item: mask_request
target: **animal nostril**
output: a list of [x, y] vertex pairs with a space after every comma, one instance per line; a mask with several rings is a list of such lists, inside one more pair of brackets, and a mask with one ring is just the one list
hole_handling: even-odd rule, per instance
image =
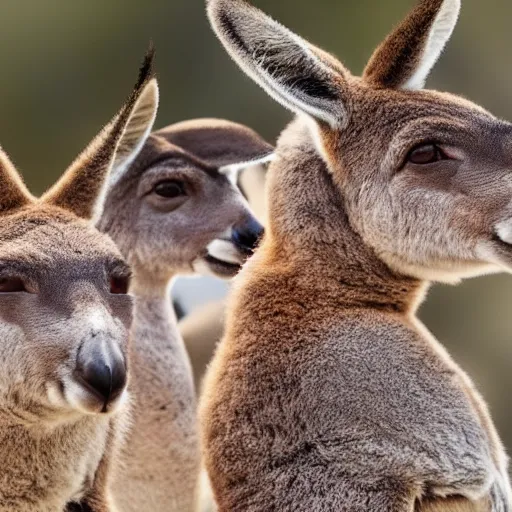
[[99, 351], [93, 350], [90, 353], [79, 358], [75, 374], [78, 380], [91, 392], [103, 401], [105, 405], [114, 400], [122, 393], [127, 381], [127, 375], [125, 363], [121, 355], [115, 352], [104, 354]]
[[109, 399], [112, 393], [112, 371], [110, 367], [104, 364], [104, 362], [92, 362], [84, 366], [79, 374], [84, 383], [106, 401]]
[[243, 226], [234, 230], [232, 237], [233, 242], [240, 248], [245, 251], [251, 253], [255, 250], [264, 232], [263, 226], [255, 220], [251, 220], [250, 222]]

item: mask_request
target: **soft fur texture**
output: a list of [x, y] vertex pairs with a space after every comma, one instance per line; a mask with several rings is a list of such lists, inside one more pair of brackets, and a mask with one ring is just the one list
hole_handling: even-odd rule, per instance
[[[188, 313], [179, 323], [179, 330], [184, 342], [191, 361], [196, 388], [200, 390], [202, 386], [202, 381], [207, 367], [213, 356], [215, 348], [222, 337], [224, 331], [226, 300], [211, 302]], [[257, 165], [246, 168], [240, 175], [238, 184], [249, 203], [257, 218], [264, 224], [266, 214], [265, 199], [264, 195], [267, 166]]]
[[23, 182], [9, 158], [4, 152], [0, 150], [0, 184], [2, 192], [2, 196], [0, 199], [0, 214], [13, 211], [31, 202], [33, 198]]
[[[132, 300], [127, 294], [111, 294], [110, 279], [128, 279], [129, 268], [111, 239], [96, 230], [91, 221], [92, 214], [101, 204], [101, 191], [120, 143], [127, 147], [131, 144], [123, 140], [125, 129], [136, 118], [143, 124], [137, 102], [157, 87], [151, 76], [151, 56], [148, 56], [133, 94], [121, 112], [55, 186], [39, 200], [31, 196], [5, 155], [0, 155], [0, 179], [2, 191], [0, 233], [0, 403], [0, 512], [70, 512], [78, 510], [93, 512], [113, 512], [115, 508], [110, 496], [109, 477], [128, 421], [129, 399], [125, 386], [116, 397], [100, 398], [77, 374], [82, 355], [95, 350], [98, 345], [119, 355], [127, 366], [129, 330], [132, 318]], [[126, 150], [125, 157], [132, 157], [132, 153]]]
[[[430, 280], [454, 282], [463, 277], [512, 268], [512, 248], [499, 236], [512, 221], [512, 189], [510, 171], [512, 127], [468, 101], [439, 92], [402, 90], [411, 77], [421, 77], [439, 55], [457, 18], [458, 0], [423, 0], [379, 49], [362, 79], [353, 76], [338, 61], [286, 31], [243, 0], [211, 0], [207, 8], [215, 31], [232, 56], [257, 82], [303, 114], [282, 133], [269, 174], [267, 197], [269, 222], [262, 246], [237, 279], [228, 312], [227, 331], [210, 368], [200, 409], [204, 454], [219, 511], [331, 512], [508, 511], [512, 508], [506, 456], [486, 406], [470, 380], [414, 316]], [[422, 165], [415, 159], [415, 148], [431, 148], [435, 144], [434, 157]]]
[[[219, 277], [228, 277], [239, 270], [239, 265], [210, 264], [206, 257], [214, 241], [228, 248], [228, 256], [247, 257], [224, 234], [255, 221], [246, 200], [231, 179], [219, 170], [229, 166], [235, 166], [268, 157], [274, 149], [248, 127], [226, 121], [211, 119], [201, 119], [172, 125], [151, 135], [135, 162], [118, 178], [108, 194], [105, 211], [99, 224], [100, 228], [110, 234], [134, 269], [134, 278], [131, 289], [136, 299], [132, 352], [132, 379], [130, 389], [134, 396], [134, 420], [122, 458], [122, 465], [114, 478], [113, 494], [121, 510], [127, 512], [192, 512], [197, 505], [200, 468], [200, 454], [197, 429], [196, 400], [191, 367], [169, 299], [169, 285], [177, 274], [191, 274], [198, 265]], [[181, 183], [185, 194], [176, 198], [160, 198], [154, 189], [165, 181]]]
[[375, 52], [367, 66], [364, 75], [365, 81], [390, 88], [422, 89], [430, 71], [436, 62], [453, 32], [460, 10], [460, 0], [433, 0], [429, 2], [419, 2], [414, 10], [410, 13], [408, 17], [380, 46]]

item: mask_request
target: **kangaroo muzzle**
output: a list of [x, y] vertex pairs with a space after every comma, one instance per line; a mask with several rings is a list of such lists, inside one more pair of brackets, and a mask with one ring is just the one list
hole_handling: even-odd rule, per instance
[[264, 228], [255, 217], [249, 217], [246, 222], [239, 226], [233, 228], [231, 240], [238, 249], [245, 254], [250, 255], [255, 251], [264, 233]]
[[81, 385], [103, 405], [101, 412], [107, 412], [109, 404], [115, 401], [122, 393], [126, 387], [127, 381], [127, 369], [125, 359], [120, 349], [115, 342], [101, 335], [97, 335], [84, 342], [80, 348], [77, 358], [76, 368], [74, 372], [74, 376]]
[[255, 251], [264, 233], [264, 228], [254, 216], [248, 214], [240, 223], [236, 224], [226, 231], [223, 236], [212, 241], [208, 246], [205, 255], [194, 262], [193, 267], [196, 272], [208, 275], [214, 275], [220, 278], [232, 278], [238, 273], [245, 262]]

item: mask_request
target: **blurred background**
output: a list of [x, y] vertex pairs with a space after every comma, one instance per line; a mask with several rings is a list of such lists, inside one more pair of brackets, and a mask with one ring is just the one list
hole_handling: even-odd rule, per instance
[[[250, 125], [272, 143], [290, 118], [289, 114], [265, 95], [231, 63], [209, 29], [202, 0], [90, 0], [83, 2], [64, 0], [19, 0], [1, 2], [0, 61], [4, 69], [0, 81], [0, 143], [16, 163], [34, 192], [40, 193], [61, 173], [74, 157], [119, 108], [134, 82], [139, 64], [151, 39], [155, 42], [162, 99], [157, 127], [188, 118], [211, 116], [227, 118]], [[512, 381], [512, 277], [494, 276], [470, 281], [458, 287], [435, 286], [421, 312], [423, 320], [473, 378], [490, 404], [493, 416], [510, 451], [512, 447], [512, 414], [509, 410], [508, 394]], [[510, 60], [512, 3], [508, 0], [464, 0], [461, 19], [452, 41], [429, 81], [429, 86], [461, 94], [481, 104], [499, 116], [512, 120], [512, 66]], [[412, 0], [253, 0], [257, 5], [303, 36], [337, 55], [355, 73], [360, 73], [374, 48], [412, 5]], [[215, 298], [225, 293], [225, 286], [211, 281], [179, 281], [177, 291], [186, 312], [198, 306], [197, 298]]]

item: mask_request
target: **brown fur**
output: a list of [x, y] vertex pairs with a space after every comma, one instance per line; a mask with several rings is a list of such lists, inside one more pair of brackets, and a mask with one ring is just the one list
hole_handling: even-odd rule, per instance
[[396, 30], [389, 35], [374, 53], [367, 66], [364, 73], [365, 81], [389, 88], [399, 88], [414, 73], [418, 66], [422, 56], [422, 50], [429, 32], [444, 0], [432, 0], [428, 2], [419, 2], [411, 12], [406, 20], [398, 26]]
[[109, 477], [129, 416], [129, 400], [124, 384], [116, 396], [100, 397], [87, 385], [80, 371], [81, 361], [97, 352], [101, 345], [102, 354], [117, 354], [127, 365], [128, 335], [132, 317], [132, 299], [126, 294], [112, 295], [109, 284], [110, 278], [125, 279], [130, 271], [113, 242], [93, 227], [90, 217], [101, 206], [103, 189], [119, 143], [123, 143], [123, 132], [137, 124], [142, 131], [148, 120], [139, 116], [138, 105], [153, 101], [153, 112], [157, 105], [157, 85], [150, 77], [150, 57], [133, 95], [120, 114], [91, 144], [86, 157], [77, 161], [51, 191], [40, 199], [31, 197], [5, 155], [1, 154], [3, 174], [0, 178], [3, 195], [0, 229], [0, 401], [0, 512], [69, 512], [77, 509], [92, 512], [111, 512], [116, 509], [110, 499]]
[[[190, 274], [197, 268], [222, 277], [230, 277], [239, 270], [239, 266], [210, 265], [206, 258], [211, 243], [255, 220], [246, 201], [230, 177], [218, 171], [227, 166], [249, 165], [250, 161], [267, 157], [274, 149], [254, 132], [244, 126], [220, 120], [202, 119], [173, 125], [151, 135], [138, 158], [117, 181], [108, 194], [105, 210], [99, 224], [100, 228], [110, 234], [134, 269], [134, 278], [131, 289], [136, 299], [135, 317], [133, 331], [131, 390], [134, 396], [134, 420], [122, 458], [122, 465], [115, 475], [113, 490], [116, 502], [122, 511], [145, 512], [169, 511], [184, 512], [195, 510], [200, 469], [200, 455], [197, 431], [196, 400], [191, 368], [170, 304], [169, 291], [170, 282], [177, 274]], [[177, 199], [161, 199], [154, 188], [167, 180], [180, 180], [187, 195]]]
[[6, 154], [0, 150], [0, 182], [2, 190], [2, 196], [0, 200], [0, 214], [6, 212], [10, 212], [27, 204], [30, 203], [33, 198], [28, 190]]
[[[279, 102], [301, 114], [283, 133], [277, 145], [275, 162], [270, 167], [267, 187], [268, 225], [262, 246], [240, 274], [229, 307], [226, 333], [209, 371], [200, 410], [205, 459], [220, 511], [396, 512], [429, 511], [509, 511], [512, 507], [506, 456], [485, 404], [469, 378], [414, 316], [430, 280], [453, 282], [472, 275], [512, 268], [512, 188], [509, 184], [512, 128], [474, 104], [450, 95], [419, 89], [452, 32], [460, 8], [458, 0], [424, 0], [376, 53], [365, 76], [361, 79], [242, 0], [211, 0], [207, 6], [213, 27], [235, 61]], [[433, 147], [433, 158], [418, 164], [415, 148]]]

